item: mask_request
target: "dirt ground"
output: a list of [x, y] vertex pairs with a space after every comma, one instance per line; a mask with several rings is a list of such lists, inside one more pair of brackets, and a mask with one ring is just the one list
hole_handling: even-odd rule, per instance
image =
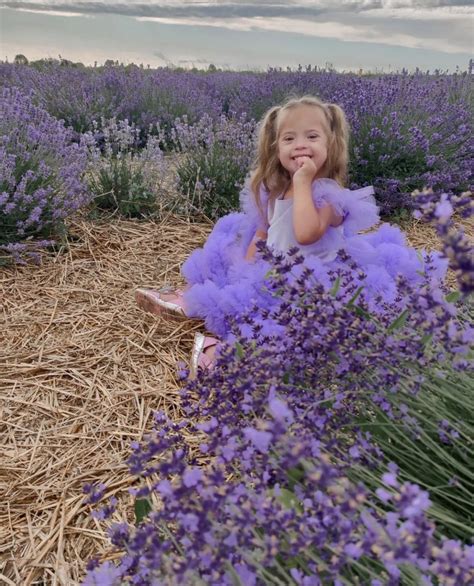
[[[173, 217], [161, 222], [145, 222], [118, 220], [99, 221], [81, 220], [71, 226], [73, 241], [56, 255], [45, 255], [41, 267], [34, 265], [0, 268], [0, 503], [0, 584], [73, 586], [81, 582], [87, 560], [95, 553], [113, 558], [104, 530], [90, 515], [90, 507], [83, 502], [82, 486], [89, 481], [106, 483], [108, 496], [117, 495], [121, 504], [113, 520], [130, 519], [133, 509], [132, 497], [126, 491], [135, 484], [125, 465], [131, 440], [140, 440], [151, 427], [153, 410], [161, 409], [175, 419], [181, 418], [176, 365], [179, 360], [188, 361], [194, 332], [202, 329], [202, 323], [190, 321], [170, 322], [139, 311], [134, 302], [133, 294], [135, 287], [180, 284], [179, 268], [190, 252], [203, 243], [211, 228], [210, 224], [195, 224]], [[436, 245], [436, 239], [429, 227], [413, 222], [408, 227], [409, 241], [417, 247]]]

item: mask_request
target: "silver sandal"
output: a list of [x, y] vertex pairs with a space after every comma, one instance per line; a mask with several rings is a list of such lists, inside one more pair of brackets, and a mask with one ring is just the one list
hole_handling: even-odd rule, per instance
[[199, 369], [206, 370], [211, 370], [215, 362], [204, 353], [206, 349], [218, 344], [219, 340], [215, 338], [207, 336], [201, 333], [197, 332], [194, 337], [194, 342], [191, 357], [189, 379], [195, 379]]

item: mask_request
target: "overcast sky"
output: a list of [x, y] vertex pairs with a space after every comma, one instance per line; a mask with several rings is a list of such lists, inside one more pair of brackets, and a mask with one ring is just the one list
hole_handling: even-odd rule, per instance
[[30, 59], [58, 56], [87, 64], [102, 63], [107, 59], [148, 64], [152, 66], [171, 65], [206, 67], [211, 63], [219, 67], [265, 69], [269, 66], [295, 66], [299, 63], [323, 66], [330, 62], [337, 70], [377, 69], [386, 71], [407, 68], [455, 70], [456, 66], [466, 69], [473, 52], [474, 14], [473, 2], [450, 0], [339, 0], [247, 0], [236, 2], [217, 0], [209, 2], [198, 0], [121, 1], [59, 0], [0, 1], [0, 59], [12, 60], [16, 54], [24, 54]]

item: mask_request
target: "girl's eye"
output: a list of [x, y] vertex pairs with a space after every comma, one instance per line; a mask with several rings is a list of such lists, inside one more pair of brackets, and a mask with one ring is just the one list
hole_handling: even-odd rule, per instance
[[288, 142], [292, 140], [292, 137], [285, 137], [284, 140], [286, 142]]
[[313, 134], [308, 137], [311, 139], [315, 139], [319, 137], [319, 135], [317, 134]]

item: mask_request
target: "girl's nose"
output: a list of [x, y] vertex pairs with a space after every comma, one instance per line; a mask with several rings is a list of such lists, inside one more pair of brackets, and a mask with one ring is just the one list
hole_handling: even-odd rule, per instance
[[307, 139], [304, 137], [300, 137], [302, 138], [297, 138], [295, 142], [295, 148], [305, 148], [307, 144]]

